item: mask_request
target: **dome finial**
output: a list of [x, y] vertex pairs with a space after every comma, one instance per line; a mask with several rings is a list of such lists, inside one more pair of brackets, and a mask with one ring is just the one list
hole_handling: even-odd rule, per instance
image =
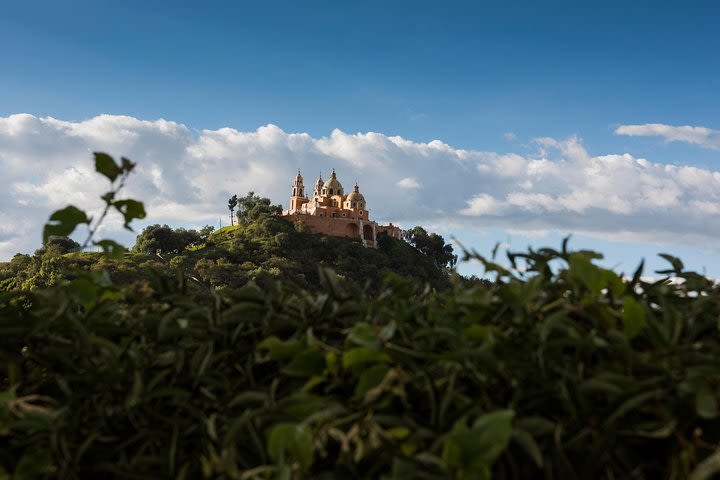
[[331, 173], [331, 177], [324, 183], [323, 188], [325, 193], [331, 195], [344, 195], [343, 190], [342, 184], [338, 181], [335, 169], [333, 168]]

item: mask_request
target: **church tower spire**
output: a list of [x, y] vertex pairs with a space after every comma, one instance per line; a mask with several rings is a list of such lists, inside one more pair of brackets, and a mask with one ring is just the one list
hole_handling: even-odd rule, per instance
[[290, 210], [299, 210], [302, 204], [306, 202], [306, 198], [304, 192], [304, 187], [303, 178], [301, 174], [300, 169], [298, 169], [297, 173], [292, 186], [292, 190], [290, 202]]
[[324, 181], [322, 177], [322, 173], [320, 171], [320, 174], [315, 184], [314, 190], [313, 193], [313, 198], [316, 199], [321, 195], [321, 193], [324, 183]]
[[303, 178], [301, 174], [300, 169], [298, 169], [293, 185], [292, 194], [293, 197], [304, 197], [304, 189]]

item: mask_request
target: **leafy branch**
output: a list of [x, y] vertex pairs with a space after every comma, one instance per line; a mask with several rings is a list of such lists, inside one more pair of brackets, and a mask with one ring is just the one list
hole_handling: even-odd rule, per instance
[[113, 188], [100, 197], [105, 203], [104, 209], [98, 219], [93, 223], [93, 219], [84, 211], [72, 205], [56, 211], [51, 215], [43, 230], [43, 243], [56, 236], [69, 236], [79, 225], [84, 224], [88, 226], [88, 234], [80, 249], [85, 250], [91, 243], [102, 248], [105, 253], [113, 257], [121, 256], [127, 249], [113, 240], [92, 241], [95, 235], [111, 209], [117, 210], [124, 217], [124, 227], [131, 231], [130, 222], [135, 219], [145, 218], [146, 214], [143, 203], [133, 199], [126, 199], [116, 200], [116, 198], [125, 185], [126, 180], [137, 165], [123, 156], [119, 165], [110, 155], [99, 152], [94, 153], [96, 171], [107, 177]]

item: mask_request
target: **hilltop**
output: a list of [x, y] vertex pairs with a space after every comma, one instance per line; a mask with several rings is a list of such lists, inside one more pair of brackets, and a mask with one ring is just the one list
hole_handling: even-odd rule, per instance
[[155, 225], [148, 227], [139, 235], [135, 247], [120, 258], [111, 259], [100, 253], [69, 251], [72, 247], [38, 249], [34, 255], [17, 254], [10, 262], [0, 263], [0, 290], [41, 288], [55, 285], [60, 278], [73, 278], [77, 271], [106, 271], [115, 283], [123, 284], [162, 277], [176, 277], [179, 269], [213, 288], [241, 287], [251, 280], [266, 278], [288, 281], [301, 288], [315, 290], [319, 283], [319, 267], [331, 267], [341, 278], [376, 292], [385, 274], [392, 273], [412, 280], [420, 287], [429, 286], [440, 291], [450, 284], [450, 270], [436, 261], [431, 255], [423, 254], [406, 241], [379, 233], [377, 248], [365, 248], [360, 240], [313, 234], [304, 230], [302, 224], [293, 224], [268, 212], [256, 212], [237, 225], [225, 227], [214, 232], [205, 231], [202, 235], [194, 231]]

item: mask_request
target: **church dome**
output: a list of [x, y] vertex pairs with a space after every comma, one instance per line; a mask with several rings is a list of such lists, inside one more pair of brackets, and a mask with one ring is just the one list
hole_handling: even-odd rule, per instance
[[353, 192], [352, 192], [348, 195], [346, 200], [349, 201], [360, 201], [364, 202], [365, 201], [364, 197], [359, 191], [359, 186], [356, 184], [353, 189]]
[[337, 194], [342, 195], [343, 193], [343, 188], [341, 183], [337, 179], [336, 174], [334, 168], [331, 175], [331, 176], [325, 183], [323, 186], [324, 191], [328, 194], [333, 195]]

